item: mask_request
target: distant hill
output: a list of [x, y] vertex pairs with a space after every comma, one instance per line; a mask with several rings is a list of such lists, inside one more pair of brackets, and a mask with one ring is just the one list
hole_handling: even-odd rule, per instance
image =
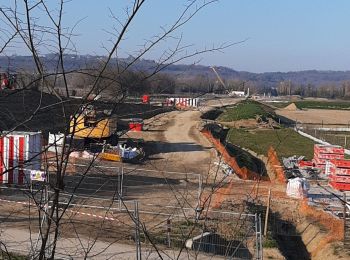
[[[330, 84], [340, 85], [343, 81], [350, 81], [350, 71], [323, 71], [311, 70], [291, 72], [276, 72], [254, 73], [243, 71], [237, 71], [230, 68], [219, 66], [217, 70], [221, 77], [226, 80], [241, 80], [253, 82], [259, 87], [274, 87], [280, 82], [289, 80], [295, 84], [304, 85], [311, 84], [317, 87], [321, 85]], [[211, 79], [215, 79], [215, 75], [209, 66], [197, 65], [189, 65], [177, 64], [167, 66], [162, 72], [184, 79], [189, 78], [193, 78], [197, 76], [204, 76]], [[0, 56], [0, 71], [7, 70], [9, 66], [11, 71], [15, 71], [19, 72], [24, 70], [29, 72], [34, 71], [34, 63], [31, 56], [12, 56], [8, 57]], [[81, 68], [85, 68], [94, 64], [98, 64], [102, 60], [106, 58], [102, 56], [82, 55], [65, 55], [65, 66], [67, 70], [72, 70]], [[149, 72], [158, 66], [157, 62], [150, 60], [139, 60], [131, 68], [139, 71]], [[53, 54], [49, 54], [42, 58], [48, 71], [53, 71], [57, 63], [57, 56]], [[133, 57], [123, 59], [119, 59], [119, 63], [128, 63]], [[116, 63], [116, 58], [110, 62]]]

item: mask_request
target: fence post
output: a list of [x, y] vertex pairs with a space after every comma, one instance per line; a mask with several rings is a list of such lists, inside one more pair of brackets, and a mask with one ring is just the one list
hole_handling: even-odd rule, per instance
[[123, 198], [123, 188], [124, 174], [124, 169], [123, 164], [122, 162], [121, 171], [121, 175], [120, 190], [120, 197]]
[[198, 206], [196, 207], [200, 208], [201, 206], [201, 201], [202, 185], [202, 177], [199, 173], [198, 177], [199, 175], [198, 179], [199, 178], [198, 194]]
[[167, 219], [167, 238], [168, 246], [170, 249], [171, 245], [171, 240], [170, 236], [171, 230], [171, 219], [169, 219], [171, 218]]
[[118, 179], [118, 193], [119, 197], [118, 195], [119, 203], [119, 209], [121, 212], [122, 206], [123, 190], [123, 183], [124, 175], [124, 171], [123, 164], [120, 168], [119, 166]]
[[257, 260], [261, 260], [263, 259], [262, 250], [261, 230], [261, 216], [256, 213], [255, 216], [255, 224], [256, 242], [256, 258]]
[[255, 225], [256, 241], [256, 259], [259, 259], [259, 249], [258, 234], [258, 226], [257, 213], [255, 213]]
[[344, 236], [344, 244], [346, 241], [345, 242], [346, 238], [346, 215], [347, 209], [346, 209], [347, 207], [346, 202], [347, 204], [346, 199], [346, 194], [344, 191], [343, 196], [343, 220]]
[[261, 225], [261, 216], [259, 213], [259, 245], [260, 259], [263, 260], [263, 252], [262, 239], [261, 230], [262, 232]]
[[119, 209], [121, 212], [121, 190], [120, 192], [121, 188], [121, 170], [119, 166], [118, 173], [118, 197]]
[[345, 138], [344, 143], [344, 147], [346, 150], [347, 142], [347, 135], [344, 135], [344, 140]]
[[134, 208], [134, 212], [135, 230], [135, 235], [136, 253], [136, 258], [137, 260], [141, 260], [141, 250], [140, 235], [139, 218], [138, 205], [138, 201], [135, 201]]
[[271, 193], [271, 189], [270, 187], [268, 194], [268, 198], [266, 212], [265, 218], [264, 231], [264, 235], [266, 238], [268, 226], [269, 208], [270, 209]]

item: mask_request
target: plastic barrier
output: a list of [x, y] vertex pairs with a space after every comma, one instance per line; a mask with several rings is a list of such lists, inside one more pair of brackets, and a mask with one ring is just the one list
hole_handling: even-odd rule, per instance
[[273, 170], [275, 174], [276, 178], [275, 180], [280, 183], [284, 183], [283, 184], [287, 183], [287, 180], [284, 173], [283, 167], [281, 164], [276, 151], [275, 150], [271, 145], [268, 151], [268, 163]]
[[221, 153], [225, 161], [234, 171], [238, 176], [240, 178], [246, 180], [255, 180], [270, 181], [270, 179], [266, 176], [262, 176], [257, 173], [253, 172], [249, 170], [245, 167], [240, 168], [234, 157], [231, 156], [227, 151], [225, 147], [220, 141], [219, 139], [214, 138], [212, 134], [207, 130], [201, 130], [202, 134], [209, 139], [210, 142], [214, 144], [217, 151]]

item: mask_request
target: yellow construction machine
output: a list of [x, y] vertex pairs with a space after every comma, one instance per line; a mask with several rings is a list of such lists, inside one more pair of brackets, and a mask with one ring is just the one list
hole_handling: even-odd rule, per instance
[[74, 133], [74, 136], [78, 138], [103, 139], [109, 138], [116, 132], [117, 126], [117, 120], [106, 113], [102, 112], [98, 112], [91, 106], [87, 106], [79, 113], [73, 116], [72, 117], [70, 123], [70, 133]]

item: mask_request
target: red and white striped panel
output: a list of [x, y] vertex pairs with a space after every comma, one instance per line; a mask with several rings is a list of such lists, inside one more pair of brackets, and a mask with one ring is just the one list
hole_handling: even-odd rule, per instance
[[175, 98], [175, 105], [183, 107], [197, 107], [198, 105], [198, 98]]
[[24, 161], [26, 156], [25, 151], [26, 151], [25, 142], [25, 138], [22, 136], [7, 136], [0, 139], [1, 141], [0, 145], [1, 149], [2, 158], [0, 166], [2, 174], [1, 175], [0, 182], [4, 183], [15, 184], [23, 184], [25, 179], [24, 174]]
[[38, 156], [41, 150], [41, 133], [33, 133], [31, 134], [13, 134], [5, 136], [0, 139], [0, 183], [15, 184], [23, 184], [29, 182], [29, 175], [31, 169], [36, 170], [40, 170], [41, 165], [40, 160], [40, 156]]

